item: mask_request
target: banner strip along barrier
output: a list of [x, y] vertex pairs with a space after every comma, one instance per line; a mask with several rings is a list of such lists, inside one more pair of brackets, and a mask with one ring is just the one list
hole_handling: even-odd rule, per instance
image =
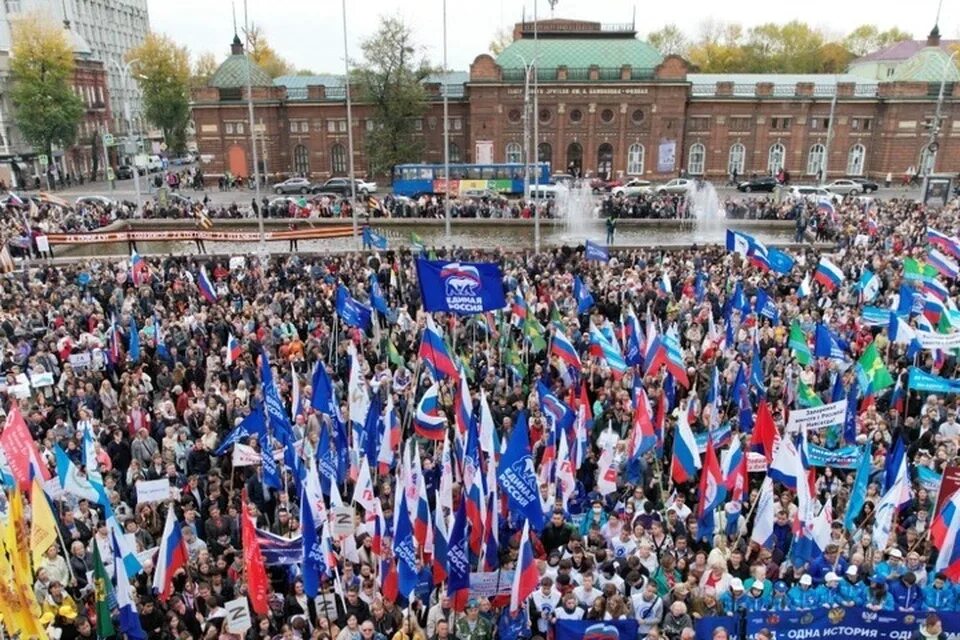
[[[133, 241], [138, 242], [202, 241], [221, 242], [257, 242], [261, 238], [258, 231], [220, 231], [196, 229], [190, 230], [141, 231], [98, 232], [71, 234], [50, 234], [46, 237], [51, 245], [72, 245], [112, 243]], [[349, 237], [353, 236], [352, 226], [325, 226], [321, 227], [292, 230], [268, 231], [264, 233], [265, 241], [304, 240]]]

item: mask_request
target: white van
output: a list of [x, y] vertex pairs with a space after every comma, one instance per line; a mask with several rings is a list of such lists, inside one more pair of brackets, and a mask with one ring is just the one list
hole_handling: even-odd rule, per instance
[[152, 173], [153, 172], [163, 171], [164, 166], [162, 158], [159, 155], [153, 154], [147, 157], [147, 170]]
[[554, 184], [543, 184], [537, 185], [533, 184], [528, 187], [528, 200], [549, 200], [555, 198], [558, 190], [558, 185]]

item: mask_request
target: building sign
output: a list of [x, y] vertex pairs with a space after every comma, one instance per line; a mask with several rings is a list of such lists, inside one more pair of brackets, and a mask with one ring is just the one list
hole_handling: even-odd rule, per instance
[[475, 144], [475, 162], [478, 164], [490, 164], [494, 162], [493, 141], [489, 140], [477, 140]]
[[[611, 96], [624, 95], [645, 95], [649, 93], [649, 89], [645, 87], [558, 87], [542, 86], [537, 88], [536, 94], [549, 96], [558, 95], [598, 96], [603, 95]], [[523, 87], [513, 87], [506, 90], [506, 95], [513, 95], [522, 96], [524, 92]]]
[[675, 170], [676, 164], [676, 140], [662, 140], [659, 145], [658, 151], [657, 170], [660, 173], [671, 173]]

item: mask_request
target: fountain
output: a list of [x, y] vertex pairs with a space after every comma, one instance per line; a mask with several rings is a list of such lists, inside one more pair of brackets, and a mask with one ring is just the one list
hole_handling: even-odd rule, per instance
[[689, 209], [689, 215], [693, 220], [693, 225], [696, 239], [701, 241], [708, 240], [714, 240], [723, 229], [725, 225], [725, 210], [721, 205], [716, 189], [711, 183], [704, 181], [697, 181], [687, 192], [687, 201]]
[[596, 225], [599, 215], [599, 209], [593, 192], [589, 184], [584, 182], [579, 182], [569, 185], [557, 185], [554, 205], [556, 212], [557, 218], [563, 221], [565, 232], [565, 238], [582, 241], [590, 237], [591, 233], [597, 233]]

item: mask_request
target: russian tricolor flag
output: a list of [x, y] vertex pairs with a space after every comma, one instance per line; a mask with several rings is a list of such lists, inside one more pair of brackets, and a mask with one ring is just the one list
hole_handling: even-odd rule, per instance
[[954, 260], [937, 249], [930, 249], [928, 253], [928, 263], [937, 269], [944, 276], [951, 279], [956, 279], [960, 273], [960, 265]]
[[627, 369], [627, 364], [617, 348], [591, 323], [589, 332], [590, 340], [589, 350], [591, 354], [603, 358], [611, 369], [615, 377], [621, 376]]
[[172, 593], [174, 576], [179, 569], [186, 567], [189, 558], [187, 548], [173, 508], [169, 506], [164, 529], [162, 534], [153, 581], [153, 587], [161, 601], [166, 601]]
[[456, 380], [460, 377], [457, 366], [449, 352], [443, 337], [430, 316], [427, 316], [427, 325], [424, 329], [418, 354], [428, 367], [434, 380], [439, 380], [445, 376]]
[[955, 257], [960, 258], [960, 241], [953, 237], [947, 235], [932, 228], [927, 227], [927, 243], [938, 247]]
[[829, 290], [832, 291], [841, 285], [845, 278], [843, 270], [825, 257], [821, 257], [814, 274], [814, 280]]
[[145, 260], [144, 261], [135, 249], [131, 254], [130, 260], [131, 272], [131, 278], [134, 286], [139, 286], [145, 282], [146, 282], [149, 277], [149, 268]]
[[[226, 365], [228, 367], [239, 360], [242, 352], [239, 340], [231, 333], [228, 336], [227, 348]], [[323, 366], [322, 363], [318, 366]]]
[[527, 599], [536, 589], [540, 581], [540, 577], [534, 557], [530, 537], [530, 521], [525, 520], [521, 536], [517, 564], [511, 589], [510, 608], [511, 613], [516, 613], [525, 603]]
[[414, 428], [417, 434], [428, 440], [440, 441], [444, 440], [447, 420], [440, 407], [439, 394], [439, 385], [435, 382], [423, 395], [417, 409], [414, 421]]
[[960, 491], [954, 493], [935, 518], [930, 528], [932, 540], [939, 551], [935, 568], [936, 572], [943, 572], [952, 581], [960, 580], [960, 545], [957, 540], [960, 535]]
[[205, 268], [206, 267], [201, 267], [199, 274], [197, 283], [200, 294], [208, 303], [212, 304], [216, 302], [218, 296], [212, 282], [209, 277]]
[[696, 476], [697, 470], [701, 468], [699, 449], [695, 437], [689, 424], [684, 420], [678, 420], [674, 437], [673, 454], [671, 465], [671, 477], [675, 483], [689, 482]]
[[580, 358], [574, 346], [559, 328], [555, 328], [553, 338], [551, 342], [551, 354], [555, 356], [562, 362], [569, 366], [574, 368], [579, 372], [581, 369], [581, 363]]

